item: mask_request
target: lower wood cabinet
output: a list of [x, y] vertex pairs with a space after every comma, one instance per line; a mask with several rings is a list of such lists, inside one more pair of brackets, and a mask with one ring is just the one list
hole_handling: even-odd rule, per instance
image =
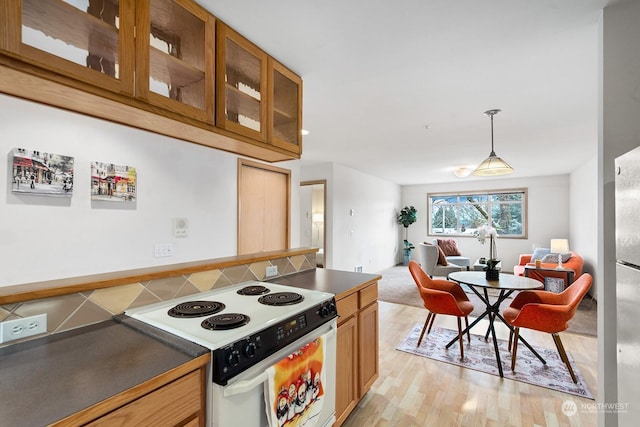
[[379, 374], [378, 354], [378, 323], [377, 282], [368, 286], [337, 300], [337, 305], [339, 317], [337, 335], [336, 402], [336, 423], [333, 427], [338, 427], [343, 423], [377, 378]]
[[200, 379], [199, 370], [186, 375], [88, 424], [90, 426], [122, 425], [175, 426], [181, 425], [187, 422], [194, 422], [194, 425], [204, 425], [204, 417], [202, 413], [202, 404], [203, 389]]

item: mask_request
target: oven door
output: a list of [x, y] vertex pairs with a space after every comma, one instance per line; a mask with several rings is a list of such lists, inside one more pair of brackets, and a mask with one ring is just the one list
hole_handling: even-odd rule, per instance
[[312, 341], [324, 335], [325, 339], [325, 358], [323, 367], [325, 371], [324, 398], [322, 408], [314, 427], [330, 427], [335, 421], [336, 338], [337, 320], [333, 319], [296, 341], [231, 379], [226, 386], [219, 385], [208, 379], [208, 395], [207, 425], [213, 427], [230, 427], [234, 426], [261, 427], [269, 426], [266, 413], [265, 394], [265, 383], [268, 379], [267, 369]]

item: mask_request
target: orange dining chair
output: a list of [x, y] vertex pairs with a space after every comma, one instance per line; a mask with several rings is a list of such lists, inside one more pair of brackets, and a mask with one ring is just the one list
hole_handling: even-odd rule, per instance
[[[452, 315], [457, 317], [458, 333], [458, 338], [460, 345], [460, 360], [464, 359], [463, 338], [461, 323], [461, 318], [464, 317], [467, 328], [468, 326], [468, 315], [473, 311], [474, 307], [459, 284], [446, 280], [431, 279], [415, 260], [409, 261], [409, 269], [420, 293], [424, 306], [429, 312], [418, 341], [417, 346], [419, 346], [426, 331], [429, 333], [432, 325], [437, 314]], [[470, 343], [470, 333], [467, 331], [468, 339]]]
[[592, 276], [585, 272], [561, 293], [556, 293], [540, 290], [522, 291], [515, 297], [509, 307], [504, 309], [503, 317], [515, 329], [510, 333], [509, 348], [512, 352], [511, 370], [515, 371], [515, 366], [519, 333], [520, 327], [550, 333], [562, 360], [566, 365], [574, 383], [578, 383], [558, 333], [567, 329], [569, 322], [573, 317], [579, 304], [591, 286], [592, 282]]

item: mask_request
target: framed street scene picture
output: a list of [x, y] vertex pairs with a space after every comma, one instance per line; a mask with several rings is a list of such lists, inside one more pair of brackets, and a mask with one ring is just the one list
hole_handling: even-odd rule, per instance
[[13, 148], [12, 153], [12, 192], [37, 195], [71, 197], [73, 192], [74, 157], [21, 148]]
[[545, 277], [545, 290], [548, 291], [556, 293], [559, 293], [565, 290], [565, 281], [563, 278], [553, 277]]
[[137, 172], [135, 167], [95, 161], [91, 163], [91, 200], [96, 200], [116, 202], [133, 202], [136, 200], [137, 178]]

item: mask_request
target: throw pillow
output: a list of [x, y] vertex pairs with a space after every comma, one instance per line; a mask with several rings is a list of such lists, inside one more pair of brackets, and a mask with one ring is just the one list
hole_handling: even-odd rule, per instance
[[426, 242], [424, 242], [425, 245], [432, 246], [436, 247], [438, 250], [438, 259], [437, 263], [438, 265], [447, 266], [448, 264], [446, 257], [443, 251], [440, 247], [439, 245], [434, 245], [430, 243]]
[[[551, 253], [547, 255], [540, 261], [543, 263], [553, 263], [557, 264], [558, 260], [558, 254]], [[562, 254], [561, 258], [563, 263], [565, 263], [570, 259], [571, 255], [571, 253], [566, 253], [568, 254]]]
[[438, 249], [439, 254], [438, 263], [439, 265], [446, 266], [448, 265], [448, 261], [447, 260], [444, 252], [442, 248], [439, 245], [435, 247], [439, 248]]
[[[550, 249], [548, 248], [535, 248], [532, 255], [530, 262], [534, 263], [536, 259], [540, 259], [541, 260], [550, 253]], [[556, 256], [556, 260], [557, 262], [557, 258]]]
[[461, 256], [461, 252], [460, 252], [454, 239], [437, 239], [438, 247], [443, 251], [446, 256]]

